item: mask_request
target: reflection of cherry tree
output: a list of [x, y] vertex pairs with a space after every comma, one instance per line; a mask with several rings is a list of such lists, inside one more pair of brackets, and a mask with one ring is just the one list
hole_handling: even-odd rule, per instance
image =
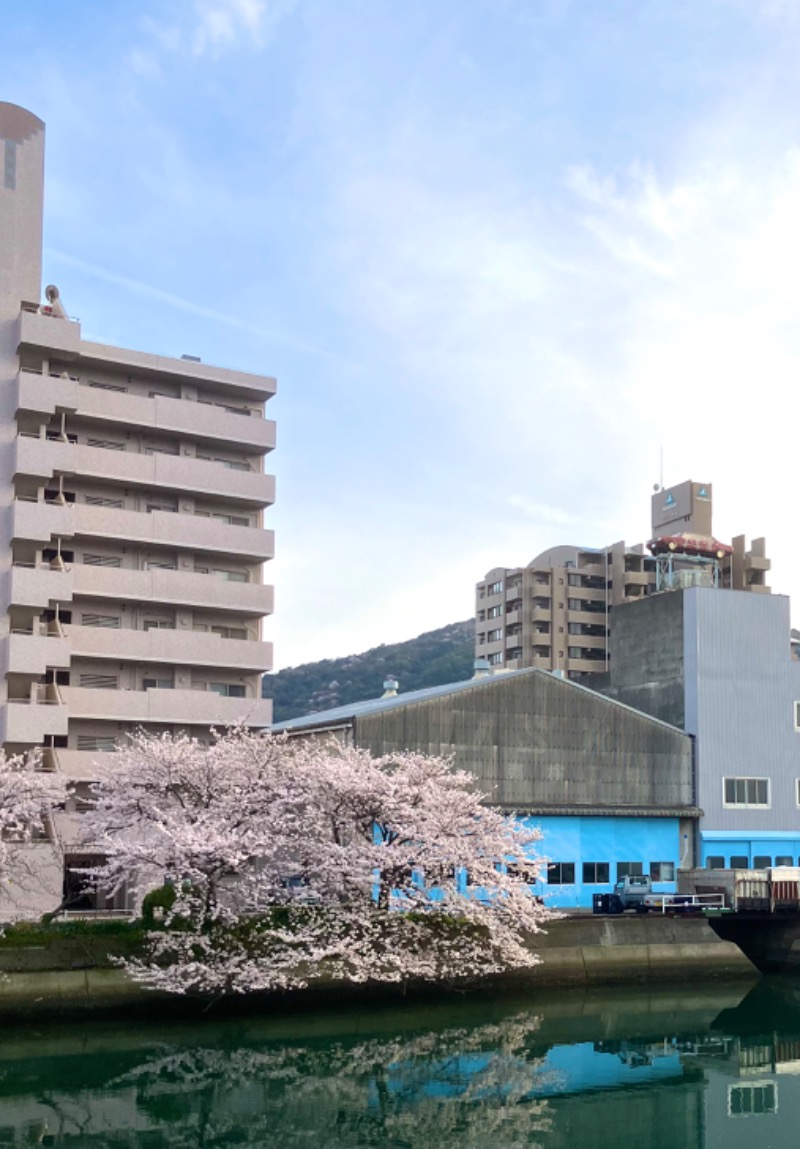
[[138, 884], [138, 893], [170, 880], [176, 895], [165, 930], [152, 932], [148, 956], [125, 967], [143, 983], [171, 992], [239, 993], [301, 987], [318, 977], [351, 981], [462, 980], [536, 963], [528, 940], [551, 915], [529, 892], [535, 858], [525, 867], [505, 864], [528, 856], [540, 833], [485, 805], [471, 775], [453, 769], [450, 760], [411, 752], [376, 757], [351, 747], [264, 737], [236, 728], [208, 747], [184, 736], [137, 736], [96, 788], [96, 808], [84, 819], [87, 837], [108, 859], [97, 877], [110, 889]]
[[176, 1149], [212, 1149], [229, 1144], [278, 1149], [302, 1149], [324, 1145], [326, 1149], [350, 1149], [354, 1145], [386, 1147], [414, 1145], [420, 1149], [483, 1149], [492, 1142], [505, 1149], [536, 1145], [536, 1135], [547, 1128], [546, 1103], [535, 1098], [544, 1081], [539, 1061], [528, 1054], [539, 1020], [524, 1013], [492, 1025], [334, 1045], [323, 1049], [310, 1044], [229, 1051], [203, 1048], [168, 1051], [108, 1084], [107, 1090], [134, 1088], [138, 1106], [164, 1139], [154, 1142], [150, 1133], [147, 1145]]

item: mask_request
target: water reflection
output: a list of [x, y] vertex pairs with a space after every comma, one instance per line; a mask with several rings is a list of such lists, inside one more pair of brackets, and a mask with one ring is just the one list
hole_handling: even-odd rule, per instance
[[710, 1149], [796, 1146], [800, 1106], [800, 982], [764, 981], [747, 993], [734, 987], [638, 995], [623, 991], [553, 996], [533, 1002], [475, 1000], [453, 1005], [198, 1025], [119, 1028], [110, 1025], [54, 1028], [33, 1036], [5, 1032], [0, 1038], [0, 1144], [143, 1149], [215, 1149], [228, 1146], [412, 1149], [484, 1149], [613, 1147]]

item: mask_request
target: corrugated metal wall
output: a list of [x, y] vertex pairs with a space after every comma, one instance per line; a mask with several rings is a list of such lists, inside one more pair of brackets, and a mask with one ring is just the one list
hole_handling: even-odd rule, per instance
[[664, 807], [687, 806], [692, 803], [692, 741], [684, 734], [545, 672], [504, 678], [478, 688], [425, 700], [357, 719], [357, 744], [377, 754], [389, 750], [416, 749], [433, 754], [454, 754], [458, 766], [473, 772], [499, 805], [518, 808], [539, 804]]

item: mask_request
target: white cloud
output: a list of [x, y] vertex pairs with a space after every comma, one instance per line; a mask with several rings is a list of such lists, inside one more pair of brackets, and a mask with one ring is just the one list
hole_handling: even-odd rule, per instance
[[281, 21], [297, 8], [300, 0], [198, 0], [195, 7], [196, 21], [192, 37], [192, 49], [195, 55], [214, 54], [244, 44], [257, 48], [263, 47], [272, 37]]

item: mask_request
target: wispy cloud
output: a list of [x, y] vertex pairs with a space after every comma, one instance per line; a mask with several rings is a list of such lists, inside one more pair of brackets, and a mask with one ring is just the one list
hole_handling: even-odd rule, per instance
[[[241, 48], [260, 49], [272, 38], [279, 23], [298, 7], [300, 0], [195, 0], [186, 7], [186, 14], [181, 20], [145, 15], [139, 23], [162, 53], [187, 52], [195, 56], [219, 56], [232, 50]], [[130, 58], [133, 67], [142, 74], [151, 73], [155, 66], [153, 52], [138, 47], [133, 49]]]

